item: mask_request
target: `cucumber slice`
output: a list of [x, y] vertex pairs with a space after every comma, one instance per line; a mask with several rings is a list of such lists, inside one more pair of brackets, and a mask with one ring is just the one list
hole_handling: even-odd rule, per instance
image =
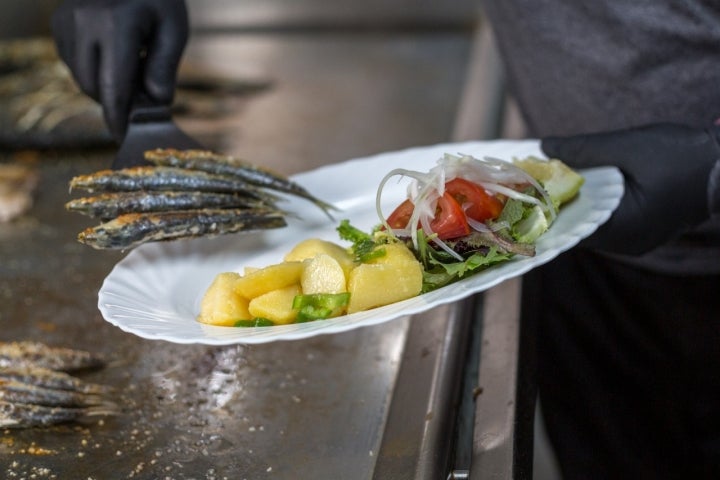
[[540, 206], [534, 206], [530, 211], [528, 216], [513, 225], [513, 235], [518, 242], [532, 244], [549, 228], [549, 224], [545, 214]]

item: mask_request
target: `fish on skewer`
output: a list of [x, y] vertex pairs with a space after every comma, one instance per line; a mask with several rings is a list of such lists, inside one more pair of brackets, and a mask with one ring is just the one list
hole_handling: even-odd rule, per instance
[[17, 367], [4, 367], [0, 368], [0, 381], [6, 381], [10, 380], [20, 382], [38, 387], [99, 395], [108, 393], [112, 390], [109, 386], [86, 382], [67, 373], [39, 367], [31, 366], [21, 366]]
[[164, 241], [185, 238], [205, 236], [215, 236], [225, 234], [279, 228], [287, 225], [284, 216], [276, 210], [258, 208], [250, 210], [240, 209], [208, 209], [179, 211], [124, 214], [114, 219], [83, 231], [77, 236], [80, 242], [98, 249], [128, 249], [149, 241]]
[[111, 404], [100, 395], [91, 393], [86, 393], [68, 390], [43, 387], [14, 380], [0, 380], [0, 401], [16, 403], [31, 404], [55, 407], [87, 407], [107, 404]]
[[65, 422], [82, 421], [97, 415], [115, 415], [120, 413], [119, 405], [105, 397], [113, 390], [106, 386], [85, 382], [65, 372], [77, 371], [103, 367], [107, 364], [102, 356], [87, 351], [69, 348], [50, 346], [40, 342], [28, 341], [17, 341], [13, 342], [0, 342], [0, 428], [22, 428], [43, 427]]
[[102, 192], [155, 191], [189, 191], [223, 193], [232, 193], [245, 196], [270, 203], [276, 202], [279, 198], [241, 179], [228, 176], [209, 174], [205, 172], [169, 167], [138, 166], [117, 170], [102, 170], [91, 174], [76, 176], [70, 181], [70, 190], [81, 189], [92, 192], [98, 191]]
[[232, 157], [201, 150], [159, 149], [145, 152], [151, 165], [115, 170], [104, 170], [74, 177], [70, 183], [70, 190], [78, 189], [100, 193], [71, 201], [66, 204], [66, 209], [101, 219], [104, 223], [80, 232], [78, 240], [97, 249], [128, 249], [147, 242], [166, 241], [182, 238], [208, 236], [278, 228], [286, 226], [286, 213], [275, 206], [288, 194], [300, 196], [315, 203], [328, 215], [333, 206], [317, 199], [301, 186], [286, 178]]
[[30, 341], [18, 341], [14, 342], [0, 342], [0, 367], [39, 367], [62, 372], [70, 372], [82, 370], [101, 368], [106, 365], [106, 360], [102, 355], [82, 350], [63, 347], [50, 346], [43, 343]]
[[82, 421], [94, 416], [106, 416], [118, 414], [117, 407], [110, 405], [102, 405], [78, 408], [66, 407], [52, 407], [41, 405], [9, 402], [0, 400], [0, 428], [22, 428], [45, 427], [62, 423]]
[[229, 208], [253, 210], [263, 208], [273, 208], [272, 204], [247, 196], [230, 193], [198, 192], [194, 191], [175, 191], [145, 192], [139, 191], [137, 192], [120, 192], [104, 193], [96, 196], [79, 198], [66, 203], [65, 208], [91, 217], [106, 219], [111, 219], [127, 213], [140, 213], [211, 208], [213, 209]]
[[160, 166], [181, 168], [202, 171], [210, 174], [227, 175], [242, 179], [251, 184], [294, 195], [307, 199], [316, 205], [329, 215], [329, 211], [338, 209], [336, 207], [317, 198], [300, 185], [279, 174], [252, 164], [233, 156], [219, 154], [209, 151], [201, 150], [156, 149], [145, 152], [145, 159], [151, 163]]

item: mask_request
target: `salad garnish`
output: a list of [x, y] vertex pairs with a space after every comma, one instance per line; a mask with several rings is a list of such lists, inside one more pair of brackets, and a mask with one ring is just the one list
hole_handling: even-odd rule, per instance
[[[381, 180], [376, 197], [376, 207], [380, 223], [379, 229], [391, 236], [406, 242], [424, 266], [425, 272], [424, 292], [436, 289], [480, 269], [508, 259], [515, 255], [534, 256], [535, 250], [534, 243], [554, 221], [561, 202], [551, 196], [543, 184], [525, 168], [493, 157], [476, 158], [472, 156], [445, 154], [429, 172], [422, 172], [405, 169], [393, 169]], [[394, 177], [407, 177], [411, 179], [407, 191], [408, 197], [388, 217], [381, 211], [383, 187]], [[567, 184], [574, 192], [563, 191], [563, 199], [568, 199], [578, 192], [583, 178], [563, 165], [562, 174], [575, 176]], [[524, 166], [538, 162], [548, 165], [548, 161], [530, 158], [522, 160]]]

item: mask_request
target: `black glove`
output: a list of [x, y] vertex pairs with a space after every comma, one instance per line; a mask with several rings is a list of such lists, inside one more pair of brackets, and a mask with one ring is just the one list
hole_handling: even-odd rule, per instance
[[52, 27], [59, 55], [68, 66], [82, 91], [101, 104], [108, 127], [118, 141], [124, 137], [131, 104], [134, 98], [142, 94], [152, 102], [168, 105], [172, 102], [178, 65], [188, 38], [188, 16], [184, 0], [66, 0], [53, 14]]
[[711, 215], [717, 213], [720, 206], [720, 145], [718, 141], [720, 128], [697, 129], [675, 124], [660, 124], [625, 130], [567, 137], [550, 137], [542, 140], [542, 149], [548, 157], [558, 158], [574, 168], [586, 168], [607, 165], [617, 166], [623, 173], [625, 180], [625, 192], [620, 204], [609, 220], [580, 245], [586, 247], [616, 253], [637, 255], [649, 251], [708, 219]]

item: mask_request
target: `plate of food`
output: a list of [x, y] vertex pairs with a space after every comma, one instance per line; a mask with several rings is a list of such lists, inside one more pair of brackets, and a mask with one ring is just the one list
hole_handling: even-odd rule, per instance
[[[100, 287], [98, 305], [105, 320], [125, 331], [148, 339], [216, 345], [296, 340], [322, 334], [338, 333], [412, 315], [479, 293], [550, 261], [591, 234], [612, 215], [623, 194], [623, 176], [612, 166], [574, 172], [573, 185], [558, 195], [548, 195], [552, 188], [541, 181], [518, 179], [515, 160], [532, 159], [535, 164], [548, 163], [535, 139], [448, 143], [389, 152], [326, 166], [291, 177], [293, 181], [335, 209], [330, 214], [302, 197], [283, 198], [286, 227], [212, 237], [153, 242], [134, 247], [112, 270]], [[377, 293], [367, 293], [368, 285], [389, 282], [373, 291], [406, 292], [384, 301], [362, 300]], [[294, 278], [270, 292], [268, 269], [281, 270]], [[269, 310], [265, 298], [301, 301], [285, 309], [285, 316], [276, 317], [273, 304]], [[477, 213], [478, 200], [465, 180], [481, 186], [483, 198], [490, 197], [486, 206], [493, 213]], [[226, 305], [241, 283], [265, 290], [253, 293], [241, 292], [243, 304]], [[344, 273], [346, 282], [331, 288], [327, 296], [317, 285]], [[362, 242], [370, 241], [373, 259], [362, 260]], [[246, 312], [236, 314], [238, 322], [219, 317], [228, 316], [228, 310]], [[307, 243], [325, 245], [308, 255]], [[320, 280], [307, 280], [309, 270], [318, 271]], [[247, 314], [248, 302], [265, 294]], [[328, 298], [344, 302], [336, 305], [325, 304]], [[298, 309], [318, 316], [297, 316]], [[503, 233], [512, 225], [513, 238]], [[292, 318], [286, 318], [288, 308], [292, 308]], [[239, 282], [228, 291], [227, 283]], [[225, 291], [212, 285], [225, 284]]]

